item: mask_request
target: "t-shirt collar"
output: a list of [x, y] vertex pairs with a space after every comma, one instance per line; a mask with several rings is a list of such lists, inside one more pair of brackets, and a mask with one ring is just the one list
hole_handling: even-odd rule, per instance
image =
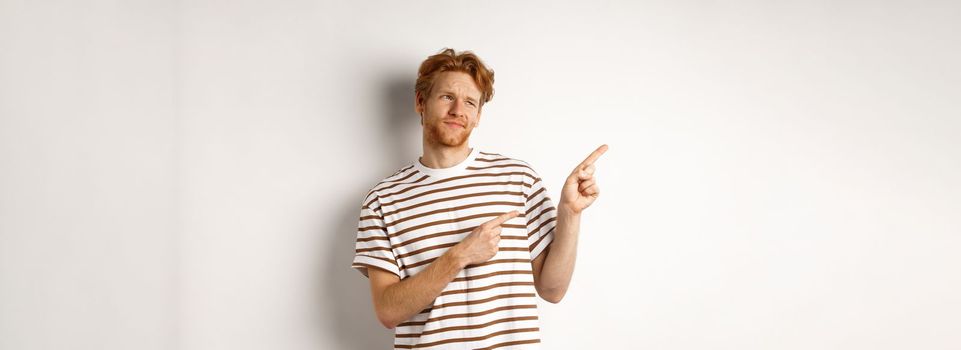
[[479, 154], [479, 150], [477, 147], [473, 147], [471, 151], [467, 157], [459, 163], [447, 168], [430, 168], [422, 164], [419, 158], [414, 160], [414, 167], [419, 171], [432, 177], [439, 178], [445, 178], [460, 175], [466, 172], [466, 168], [471, 164], [472, 164]]

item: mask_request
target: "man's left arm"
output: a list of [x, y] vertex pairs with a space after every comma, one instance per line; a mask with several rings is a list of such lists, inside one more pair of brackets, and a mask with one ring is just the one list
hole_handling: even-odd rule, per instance
[[577, 166], [567, 178], [561, 193], [561, 199], [557, 209], [557, 221], [554, 230], [554, 238], [552, 243], [532, 262], [532, 266], [536, 289], [541, 298], [552, 303], [558, 303], [567, 292], [572, 276], [576, 260], [577, 245], [582, 211], [594, 202], [599, 195], [599, 189], [593, 176], [595, 168], [593, 164], [607, 149], [607, 145], [602, 145]]

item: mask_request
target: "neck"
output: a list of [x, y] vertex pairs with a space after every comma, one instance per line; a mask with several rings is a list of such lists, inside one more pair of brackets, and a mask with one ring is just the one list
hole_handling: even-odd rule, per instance
[[469, 155], [472, 150], [466, 142], [459, 146], [453, 147], [441, 145], [432, 145], [424, 144], [424, 155], [420, 158], [420, 162], [426, 167], [435, 169], [448, 168], [458, 164], [465, 160]]

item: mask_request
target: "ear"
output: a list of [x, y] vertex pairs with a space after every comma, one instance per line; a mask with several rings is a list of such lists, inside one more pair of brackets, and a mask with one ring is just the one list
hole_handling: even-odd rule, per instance
[[423, 114], [422, 109], [423, 109], [422, 105], [420, 101], [420, 94], [419, 92], [415, 92], [414, 101], [414, 111], [420, 118], [420, 124], [423, 125]]
[[424, 104], [420, 92], [415, 92], [415, 112], [419, 115], [423, 113], [424, 111]]

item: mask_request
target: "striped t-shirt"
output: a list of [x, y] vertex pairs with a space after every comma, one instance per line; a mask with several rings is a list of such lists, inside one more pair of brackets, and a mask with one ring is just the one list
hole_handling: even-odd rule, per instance
[[382, 269], [405, 279], [423, 270], [438, 257], [465, 238], [479, 225], [514, 209], [523, 214], [502, 223], [498, 252], [488, 262], [466, 266], [429, 307], [394, 329], [394, 349], [538, 349], [540, 341], [537, 301], [531, 263], [552, 241], [557, 212], [539, 176], [528, 163], [493, 153], [481, 152], [475, 147], [464, 161], [450, 168], [436, 169], [426, 167], [416, 160], [378, 183], [371, 189], [362, 204], [352, 267], [368, 276], [367, 268]]

